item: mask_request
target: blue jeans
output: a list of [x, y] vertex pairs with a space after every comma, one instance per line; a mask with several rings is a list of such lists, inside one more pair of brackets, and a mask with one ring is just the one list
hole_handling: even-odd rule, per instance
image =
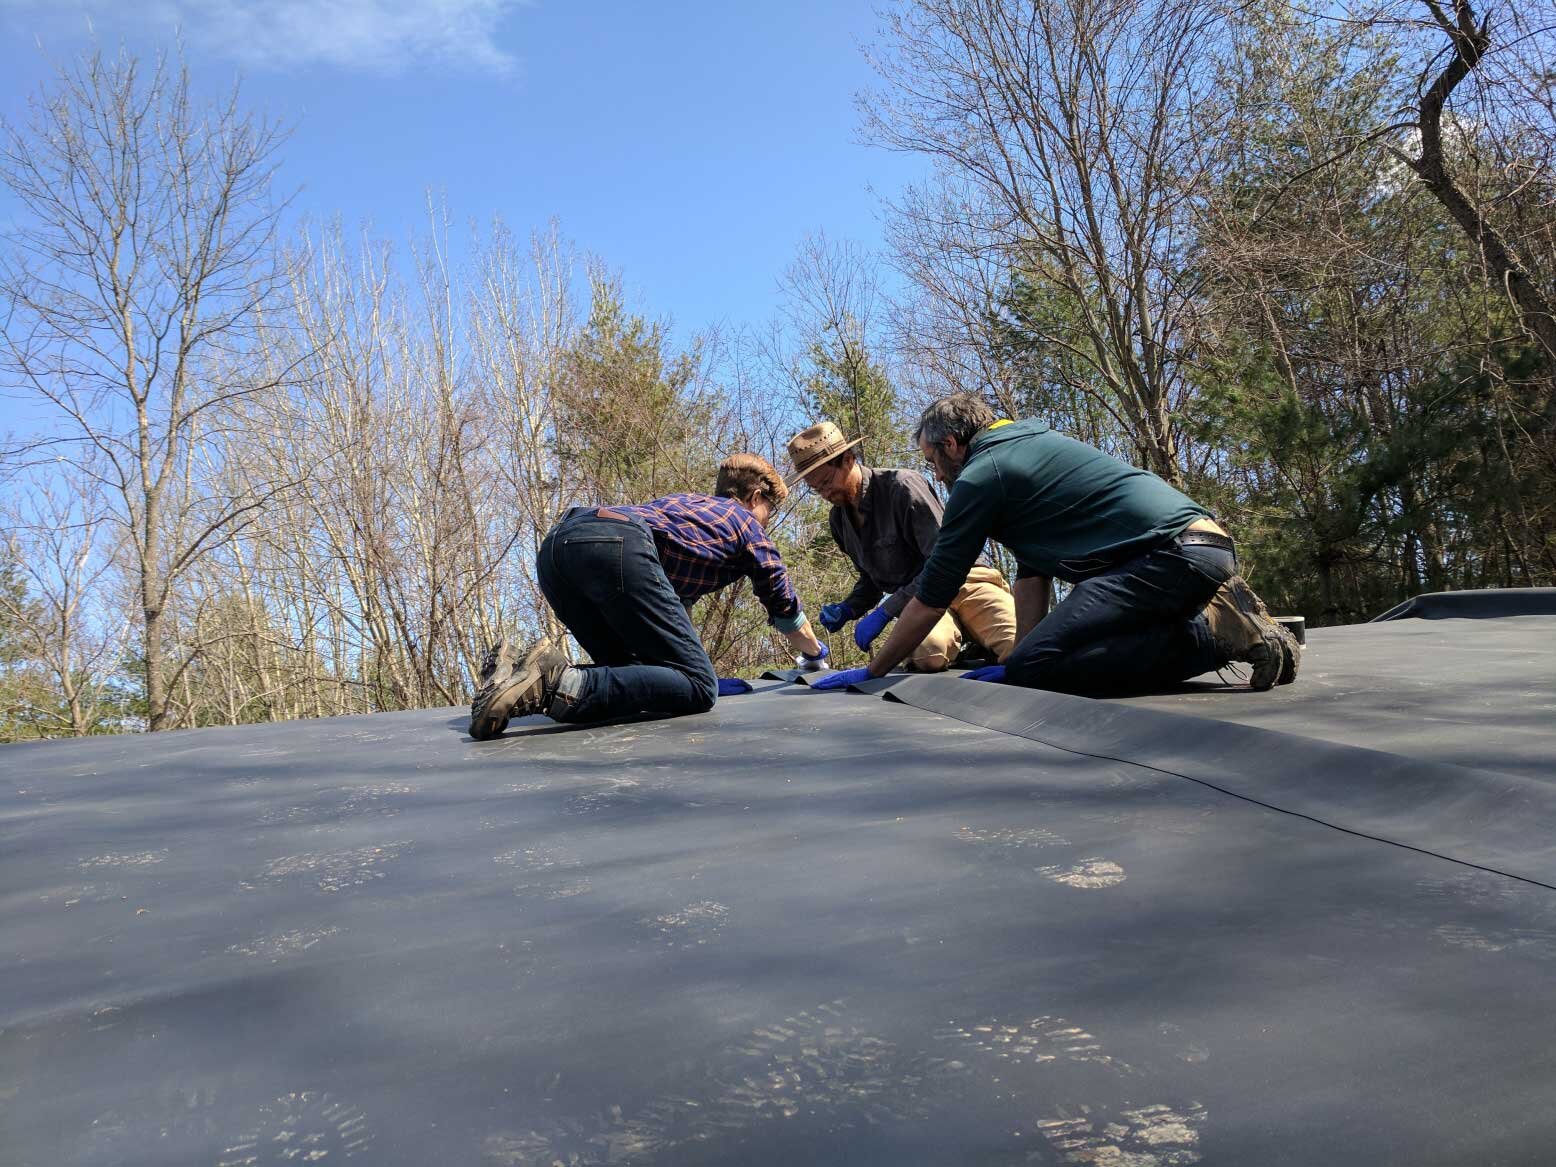
[[555, 716], [569, 722], [602, 720], [646, 712], [676, 715], [704, 712], [713, 707], [717, 692], [716, 674], [688, 614], [662, 569], [650, 528], [639, 520], [601, 518], [593, 508], [573, 508], [542, 542], [537, 561], [539, 587], [551, 607], [594, 663], [581, 668], [583, 684], [569, 708]]
[[1005, 662], [1008, 683], [1089, 696], [1121, 695], [1162, 689], [1226, 664], [1213, 643], [1203, 610], [1222, 584], [1236, 572], [1235, 552], [1207, 545], [1182, 545], [1176, 541], [1080, 582], [1013, 650]]

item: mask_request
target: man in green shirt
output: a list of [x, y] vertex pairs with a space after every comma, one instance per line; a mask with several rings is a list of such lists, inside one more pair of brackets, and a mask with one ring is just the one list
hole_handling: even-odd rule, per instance
[[[1096, 696], [1158, 689], [1238, 661], [1250, 666], [1252, 688], [1263, 689], [1294, 679], [1299, 659], [1295, 640], [1264, 613], [1262, 604], [1236, 573], [1235, 546], [1207, 510], [1157, 476], [1053, 431], [1045, 422], [1000, 420], [978, 396], [962, 393], [933, 403], [921, 417], [917, 437], [926, 461], [950, 491], [938, 540], [893, 631], [866, 670], [848, 670], [881, 677], [906, 656], [933, 625], [990, 537], [1003, 544], [1016, 557], [1015, 604], [1018, 641], [997, 678], [1014, 684]], [[1071, 583], [1070, 595], [1050, 612], [1049, 600], [1054, 577]], [[827, 689], [849, 683], [838, 673]]]

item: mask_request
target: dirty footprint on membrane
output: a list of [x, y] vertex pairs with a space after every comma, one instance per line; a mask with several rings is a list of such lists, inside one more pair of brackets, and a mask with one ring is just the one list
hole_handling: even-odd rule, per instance
[[1126, 875], [1122, 867], [1116, 863], [1099, 857], [1091, 857], [1069, 866], [1044, 866], [1036, 869], [1039, 874], [1056, 883], [1073, 888], [1096, 889], [1115, 886], [1125, 881]]

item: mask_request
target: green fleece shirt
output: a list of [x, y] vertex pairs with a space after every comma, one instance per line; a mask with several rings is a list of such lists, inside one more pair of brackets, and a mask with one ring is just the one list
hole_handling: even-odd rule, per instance
[[1125, 464], [1091, 446], [1054, 432], [1047, 423], [1035, 419], [991, 426], [974, 435], [965, 465], [949, 494], [938, 539], [918, 579], [915, 594], [925, 605], [942, 610], [953, 600], [989, 537], [1009, 548], [1018, 563], [1018, 576], [1048, 576], [1076, 582], [1163, 545], [1209, 512], [1156, 475]]

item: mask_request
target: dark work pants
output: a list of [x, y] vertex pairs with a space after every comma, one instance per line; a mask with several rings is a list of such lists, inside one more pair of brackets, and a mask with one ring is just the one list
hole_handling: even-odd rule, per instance
[[665, 575], [649, 528], [639, 520], [599, 518], [593, 508], [573, 508], [542, 542], [537, 563], [539, 586], [549, 604], [594, 663], [584, 667], [581, 692], [559, 719], [570, 722], [602, 720], [645, 712], [676, 715], [703, 712], [713, 707], [718, 687], [715, 672], [685, 609]]
[[1121, 695], [1162, 689], [1225, 664], [1213, 643], [1203, 610], [1220, 586], [1237, 571], [1234, 552], [1202, 544], [1185, 546], [1175, 542], [1080, 582], [1013, 650], [1005, 663], [1008, 683], [1089, 696]]

